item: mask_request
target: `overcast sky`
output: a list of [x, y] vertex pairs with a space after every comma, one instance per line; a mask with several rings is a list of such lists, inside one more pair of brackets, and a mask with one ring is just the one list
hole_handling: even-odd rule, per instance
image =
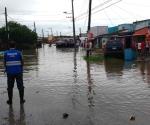
[[[24, 24], [33, 29], [33, 22], [35, 21], [38, 33], [40, 36], [42, 28], [44, 29], [44, 32], [47, 36], [48, 32], [51, 34], [51, 30], [50, 29], [52, 28], [54, 34], [58, 33], [67, 34], [71, 34], [72, 32], [72, 25], [71, 18], [65, 18], [67, 17], [71, 17], [71, 15], [69, 14], [65, 14], [63, 13], [64, 11], [71, 12], [71, 0], [1, 0], [0, 5], [0, 26], [3, 26], [5, 23], [4, 15], [4, 11], [5, 5], [7, 8], [8, 14], [8, 18], [9, 22], [11, 20], [16, 21], [22, 24]], [[92, 3], [92, 19], [91, 26], [115, 26], [119, 24], [127, 23], [131, 23], [138, 20], [150, 19], [150, 0], [97, 0], [93, 0]], [[76, 21], [76, 32], [78, 35], [80, 26], [83, 33], [87, 30], [87, 24], [88, 20], [87, 16], [88, 4], [89, 0], [74, 0], [74, 5]]]

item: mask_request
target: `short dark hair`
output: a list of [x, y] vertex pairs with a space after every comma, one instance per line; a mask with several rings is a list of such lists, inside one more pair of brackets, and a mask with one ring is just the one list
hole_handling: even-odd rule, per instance
[[14, 41], [10, 41], [9, 44], [9, 48], [15, 48], [16, 46], [16, 42]]

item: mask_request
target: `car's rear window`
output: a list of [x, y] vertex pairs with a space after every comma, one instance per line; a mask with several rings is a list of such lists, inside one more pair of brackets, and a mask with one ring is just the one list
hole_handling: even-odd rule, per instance
[[107, 44], [110, 45], [119, 44], [123, 44], [119, 41], [108, 41]]
[[122, 45], [121, 41], [115, 40], [113, 41], [109, 41], [106, 43], [106, 47], [110, 48], [108, 47], [114, 47], [114, 46], [118, 47], [122, 47]]

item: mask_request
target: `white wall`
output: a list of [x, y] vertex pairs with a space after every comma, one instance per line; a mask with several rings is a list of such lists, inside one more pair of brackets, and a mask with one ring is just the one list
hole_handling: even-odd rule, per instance
[[101, 35], [109, 33], [108, 32], [108, 26], [94, 26], [96, 27], [91, 27], [90, 33], [91, 32], [92, 32], [94, 36], [95, 37]]

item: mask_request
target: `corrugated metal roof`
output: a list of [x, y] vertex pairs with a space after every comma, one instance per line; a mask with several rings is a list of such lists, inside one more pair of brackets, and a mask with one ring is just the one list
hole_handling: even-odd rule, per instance
[[146, 35], [149, 33], [150, 33], [150, 29], [147, 27], [140, 29], [134, 32], [133, 36]]

